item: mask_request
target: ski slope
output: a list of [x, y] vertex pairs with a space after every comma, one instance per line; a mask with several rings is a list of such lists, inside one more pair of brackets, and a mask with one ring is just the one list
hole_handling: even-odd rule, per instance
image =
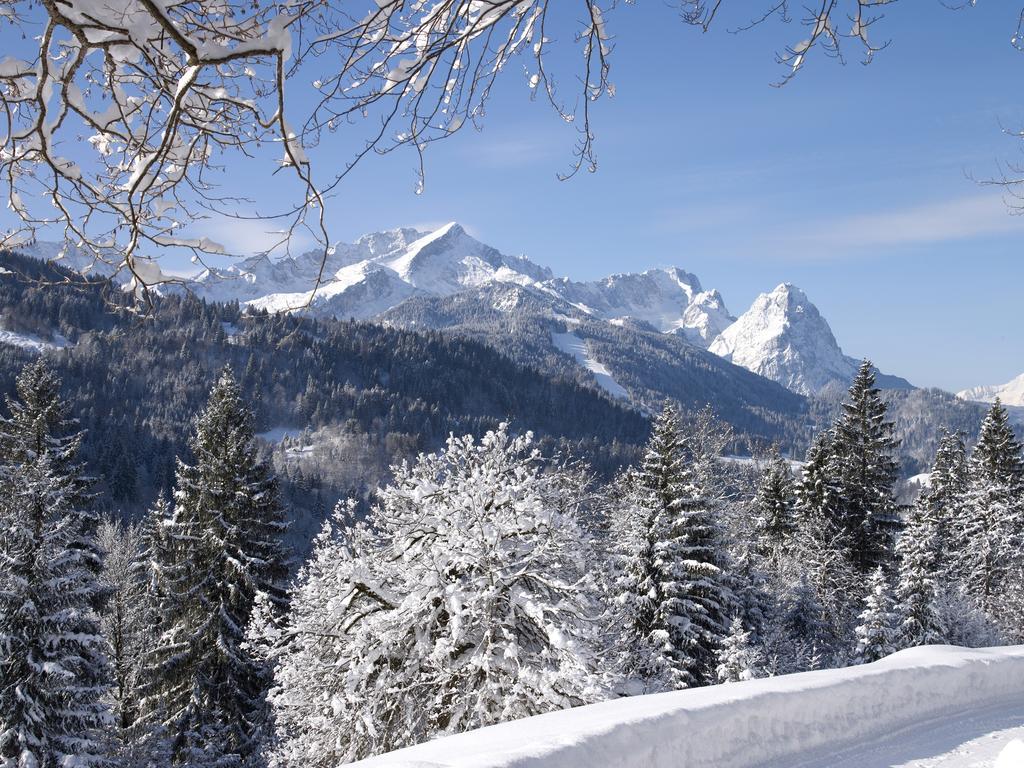
[[838, 670], [826, 670], [685, 691], [623, 699], [548, 714], [447, 737], [356, 763], [364, 768], [854, 768], [969, 768], [1024, 768], [1016, 764], [1014, 740], [1024, 739], [1024, 646], [973, 650], [944, 646], [907, 650], [874, 664]]
[[599, 386], [615, 398], [629, 399], [629, 392], [615, 380], [608, 368], [594, 358], [586, 341], [573, 333], [552, 333], [552, 341], [557, 349], [574, 357], [577, 363], [591, 372]]

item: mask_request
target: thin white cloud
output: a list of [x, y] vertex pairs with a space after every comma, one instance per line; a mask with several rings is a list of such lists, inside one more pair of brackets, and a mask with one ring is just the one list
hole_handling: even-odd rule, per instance
[[997, 194], [980, 194], [972, 196], [933, 202], [902, 208], [855, 215], [822, 222], [804, 233], [790, 236], [794, 247], [805, 252], [811, 248], [848, 250], [939, 243], [1012, 233], [1024, 233], [1024, 217], [1014, 214], [1003, 197]]
[[[224, 217], [211, 220], [203, 224], [201, 234], [224, 246], [228, 254], [235, 256], [250, 256], [272, 249], [274, 254], [284, 254], [285, 248], [280, 245], [283, 236], [280, 230], [280, 220], [237, 219]], [[300, 253], [313, 247], [314, 239], [305, 232], [297, 231], [286, 245], [292, 254]]]
[[464, 151], [468, 160], [482, 167], [493, 169], [512, 169], [550, 159], [554, 153], [552, 141], [539, 138], [506, 137], [498, 138], [482, 134], [477, 140], [466, 144]]

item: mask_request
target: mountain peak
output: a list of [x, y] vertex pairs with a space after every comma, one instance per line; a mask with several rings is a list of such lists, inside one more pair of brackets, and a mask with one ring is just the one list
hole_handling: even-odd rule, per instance
[[957, 397], [966, 400], [987, 403], [992, 403], [998, 398], [1003, 405], [1016, 407], [1024, 406], [1024, 373], [1004, 385], [980, 386], [967, 389], [957, 393]]
[[[790, 283], [781, 283], [773, 291], [759, 295], [749, 310], [717, 337], [709, 347], [710, 351], [801, 394], [811, 395], [836, 386], [844, 389], [849, 385], [860, 366], [860, 361], [844, 354], [827, 322], [803, 290]], [[897, 389], [912, 388], [909, 383], [897, 377], [879, 374], [879, 386]]]
[[771, 292], [759, 295], [749, 310], [715, 339], [709, 347], [710, 351], [802, 394], [812, 394], [835, 382], [847, 383], [852, 377], [854, 368], [839, 346], [828, 324], [802, 290], [789, 283], [782, 283]]

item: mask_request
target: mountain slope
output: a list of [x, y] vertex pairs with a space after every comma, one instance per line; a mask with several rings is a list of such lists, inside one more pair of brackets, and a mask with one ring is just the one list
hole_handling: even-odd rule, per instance
[[1024, 406], [1024, 373], [1005, 385], [979, 386], [958, 392], [957, 396], [964, 400], [987, 403], [993, 402], [998, 398], [1004, 405], [1013, 406]]
[[[221, 366], [231, 364], [247, 401], [254, 405], [257, 430], [274, 443], [284, 434], [317, 434], [319, 448], [300, 458], [272, 449], [287, 486], [289, 505], [306, 515], [297, 526], [299, 545], [320, 526], [318, 517], [344, 492], [359, 496], [361, 487], [385, 479], [390, 464], [442, 446], [449, 434], [480, 434], [506, 420], [518, 431], [533, 430], [549, 452], [567, 452], [591, 462], [598, 473], [609, 474], [636, 456], [649, 431], [644, 415], [567, 376], [548, 376], [474, 340], [359, 323], [240, 311], [237, 305], [206, 302], [190, 296], [158, 297], [148, 317], [110, 311], [130, 299], [107, 283], [60, 284], [69, 274], [31, 259], [0, 253], [0, 303], [4, 308], [4, 330], [20, 338], [67, 339], [64, 345], [46, 352], [64, 382], [64, 391], [85, 432], [82, 452], [92, 474], [104, 479], [97, 488], [102, 506], [135, 518], [173, 476], [175, 455], [187, 456], [187, 432]], [[41, 351], [5, 343], [0, 336], [0, 393], [11, 393], [17, 370]], [[25, 274], [38, 282], [24, 282], [16, 276]]]
[[632, 403], [655, 412], [667, 397], [677, 401], [691, 411], [709, 404], [741, 434], [740, 449], [774, 440], [793, 447], [804, 444], [807, 407], [805, 399], [770, 381], [726, 361], [690, 343], [680, 335], [664, 333], [638, 319], [610, 323], [565, 300], [552, 298], [543, 287], [506, 284], [493, 284], [447, 296], [417, 296], [386, 312], [380, 319], [387, 324], [413, 329], [431, 328], [490, 343], [523, 364], [534, 367], [550, 376], [570, 376], [612, 398], [628, 398]]
[[[738, 320], [731, 315], [720, 292], [703, 288], [698, 277], [675, 266], [581, 282], [554, 276], [552, 271], [521, 256], [509, 256], [474, 238], [454, 221], [429, 233], [407, 228], [367, 234], [351, 244], [340, 243], [329, 249], [326, 259], [317, 251], [280, 259], [258, 256], [226, 268], [205, 270], [187, 287], [200, 298], [223, 302], [237, 301], [248, 308], [273, 312], [292, 312], [320, 319], [378, 319], [397, 311], [404, 303], [421, 299], [448, 299], [461, 294], [493, 301], [506, 285], [530, 290], [531, 313], [551, 317], [555, 315], [675, 336], [692, 346], [709, 350], [733, 363], [803, 395], [817, 394], [829, 387], [846, 387], [856, 370], [858, 362], [844, 355], [824, 318], [800, 290], [786, 284], [763, 296]], [[906, 380], [882, 376], [878, 382], [884, 387], [909, 388]], [[662, 394], [666, 388], [645, 380], [638, 368], [641, 389]], [[429, 311], [467, 311], [466, 300]], [[449, 328], [453, 322], [424, 320], [426, 327]], [[504, 301], [521, 301], [523, 294], [505, 293]], [[601, 365], [584, 354], [579, 366]], [[37, 244], [36, 248], [43, 259], [54, 250]], [[491, 333], [486, 340], [501, 347], [500, 334]], [[169, 286], [168, 291], [185, 291], [183, 287]], [[485, 297], [486, 289], [494, 289], [495, 296]]]
[[[783, 385], [789, 389], [806, 395], [815, 394], [832, 387], [845, 388], [853, 378], [859, 366], [859, 361], [844, 354], [826, 321], [804, 292], [792, 284], [783, 283], [770, 293], [760, 294], [747, 312], [710, 343], [709, 350], [727, 360]], [[910, 383], [897, 377], [879, 376], [879, 385], [896, 389], [911, 388]]]

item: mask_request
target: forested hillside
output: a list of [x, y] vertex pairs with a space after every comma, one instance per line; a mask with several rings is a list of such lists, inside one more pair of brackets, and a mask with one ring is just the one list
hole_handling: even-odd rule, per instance
[[[0, 343], [0, 388], [11, 393], [17, 370], [45, 344], [55, 347], [48, 354], [85, 433], [83, 453], [90, 471], [99, 478], [100, 503], [135, 517], [173, 477], [175, 455], [186, 453], [185, 434], [222, 365], [233, 366], [245, 399], [254, 404], [258, 433], [281, 428], [322, 430], [345, 436], [349, 454], [337, 456], [338, 463], [358, 463], [363, 483], [375, 483], [392, 462], [441, 446], [449, 434], [480, 434], [507, 419], [515, 430], [533, 430], [547, 447], [584, 457], [600, 472], [608, 473], [633, 458], [648, 432], [647, 417], [567, 378], [547, 376], [513, 361], [492, 348], [472, 341], [360, 323], [302, 320], [286, 316], [242, 313], [237, 305], [209, 303], [186, 296], [161, 298], [142, 316], [122, 311], [129, 303], [120, 291], [100, 284], [46, 285], [71, 277], [35, 260], [5, 253], [0, 261], [8, 272], [0, 276], [1, 327], [12, 333], [13, 342], [35, 340], [32, 348]], [[301, 509], [315, 504], [328, 509], [341, 493], [362, 488], [341, 485], [336, 479], [353, 477], [340, 471], [333, 477], [285, 476], [286, 490]]]

